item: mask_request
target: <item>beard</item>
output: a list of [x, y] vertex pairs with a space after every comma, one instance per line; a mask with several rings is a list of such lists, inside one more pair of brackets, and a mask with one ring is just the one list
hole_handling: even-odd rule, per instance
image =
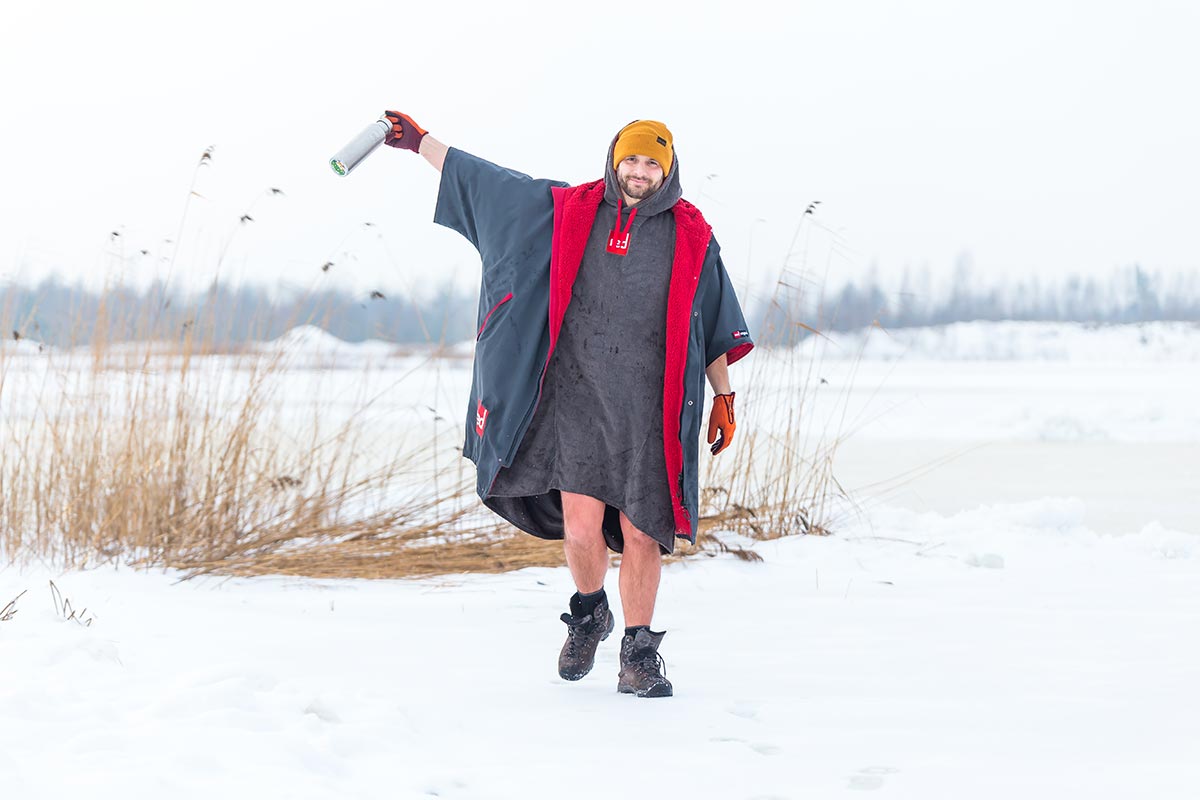
[[627, 177], [618, 175], [617, 177], [618, 183], [623, 193], [632, 198], [640, 200], [646, 198], [652, 194], [662, 185], [663, 179], [656, 181], [647, 181], [645, 184], [639, 185], [632, 184]]

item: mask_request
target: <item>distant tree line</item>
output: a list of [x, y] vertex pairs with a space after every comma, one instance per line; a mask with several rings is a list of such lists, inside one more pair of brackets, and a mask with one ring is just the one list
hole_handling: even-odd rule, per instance
[[876, 270], [860, 281], [849, 280], [832, 289], [815, 285], [799, 276], [781, 279], [769, 300], [753, 306], [751, 325], [758, 331], [798, 329], [801, 338], [813, 329], [823, 331], [850, 331], [877, 324], [887, 328], [923, 327], [978, 320], [1049, 321], [1112, 324], [1170, 320], [1179, 321], [1200, 321], [1200, 275], [1194, 272], [1167, 276], [1151, 273], [1136, 265], [1104, 277], [1072, 275], [1058, 280], [1035, 277], [986, 286], [972, 274], [969, 263], [961, 263], [951, 279], [937, 286], [927, 271], [903, 271], [898, 280], [882, 281]]
[[[381, 340], [399, 343], [449, 343], [467, 340], [476, 334], [478, 295], [447, 286], [422, 299], [375, 291], [362, 296], [335, 289], [288, 293], [253, 285], [213, 285], [204, 291], [187, 294], [168, 292], [161, 283], [140, 289], [118, 287], [100, 291], [48, 279], [30, 288], [14, 284], [0, 287], [0, 329], [5, 337], [24, 338], [57, 346], [87, 344], [102, 336], [109, 341], [180, 338], [198, 332], [216, 345], [272, 339], [300, 324], [313, 324], [346, 341]], [[876, 324], [889, 328], [932, 326], [971, 320], [1063, 321], [1106, 324], [1167, 320], [1200, 321], [1200, 277], [1195, 272], [1164, 276], [1133, 266], [1103, 278], [1072, 276], [1059, 280], [1033, 278], [986, 286], [972, 275], [969, 264], [961, 264], [949, 281], [937, 286], [928, 271], [903, 271], [897, 280], [885, 281], [873, 270], [866, 278], [823, 287], [802, 276], [784, 274], [767, 296], [743, 298], [748, 317], [761, 342], [768, 332], [788, 331], [801, 338], [815, 331], [849, 331]]]
[[362, 296], [334, 289], [311, 292], [281, 292], [254, 285], [214, 285], [205, 291], [188, 294], [166, 291], [160, 283], [143, 289], [114, 288], [97, 291], [48, 279], [33, 287], [11, 285], [0, 288], [0, 329], [6, 337], [28, 339], [57, 346], [88, 344], [102, 336], [109, 341], [160, 339], [174, 340], [197, 333], [216, 345], [272, 339], [299, 325], [312, 324], [345, 341], [356, 342], [372, 339], [401, 343], [448, 343], [473, 336], [477, 298], [472, 294], [445, 288], [420, 301], [376, 290]]

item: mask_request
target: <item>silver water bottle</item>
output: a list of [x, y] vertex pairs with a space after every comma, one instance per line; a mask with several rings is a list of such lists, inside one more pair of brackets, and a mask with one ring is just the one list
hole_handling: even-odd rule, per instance
[[347, 175], [385, 140], [386, 136], [392, 129], [391, 123], [386, 117], [382, 117], [367, 127], [348, 143], [330, 159], [330, 166], [337, 174], [343, 176]]

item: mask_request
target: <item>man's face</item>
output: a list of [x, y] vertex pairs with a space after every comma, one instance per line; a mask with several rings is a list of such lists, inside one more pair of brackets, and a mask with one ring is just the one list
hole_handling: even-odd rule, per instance
[[624, 195], [632, 203], [651, 195], [662, 185], [664, 177], [663, 169], [656, 159], [638, 155], [631, 155], [619, 162], [616, 169], [618, 183]]

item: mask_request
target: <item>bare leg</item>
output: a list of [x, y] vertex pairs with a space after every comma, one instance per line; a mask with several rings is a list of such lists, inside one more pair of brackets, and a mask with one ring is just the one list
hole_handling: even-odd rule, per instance
[[622, 512], [620, 517], [624, 542], [623, 554], [620, 563], [619, 584], [626, 627], [643, 625], [650, 626], [661, 576], [661, 551], [658, 543], [635, 527]]
[[578, 591], [583, 595], [598, 592], [603, 586], [609, 559], [607, 546], [601, 529], [606, 505], [601, 501], [590, 496], [561, 491], [564, 520], [564, 549], [568, 565]]

